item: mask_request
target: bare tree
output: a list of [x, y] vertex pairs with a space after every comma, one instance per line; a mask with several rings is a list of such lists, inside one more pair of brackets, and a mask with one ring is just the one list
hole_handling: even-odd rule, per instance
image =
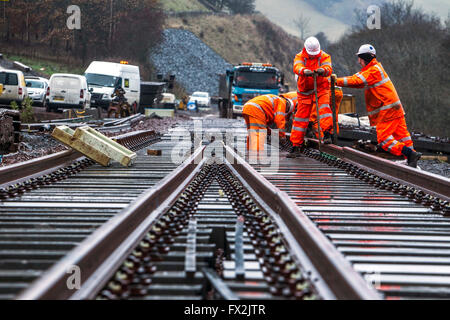
[[309, 32], [310, 31], [309, 26], [309, 25], [311, 18], [303, 15], [303, 13], [302, 13], [294, 20], [294, 24], [296, 25], [300, 32], [300, 36], [302, 40], [305, 40], [305, 38]]

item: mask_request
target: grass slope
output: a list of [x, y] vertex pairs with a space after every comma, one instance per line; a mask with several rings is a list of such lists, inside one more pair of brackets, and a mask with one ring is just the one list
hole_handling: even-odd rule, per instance
[[250, 15], [219, 16], [215, 15], [206, 14], [202, 16], [188, 17], [178, 18], [173, 16], [166, 21], [166, 27], [171, 28], [183, 28], [192, 32], [231, 64], [237, 64], [245, 61], [254, 62], [268, 62], [273, 64], [282, 70], [286, 76], [286, 81], [294, 90], [294, 77], [292, 71], [293, 60], [296, 53], [302, 49], [302, 43], [300, 39], [285, 32], [282, 28], [277, 26], [270, 22], [267, 18], [260, 14]]
[[209, 11], [205, 6], [198, 1], [196, 0], [162, 0], [161, 2], [163, 9], [167, 12], [178, 12], [199, 11]]
[[80, 67], [76, 66], [71, 66], [66, 64], [54, 62], [38, 58], [31, 58], [22, 56], [14, 55], [5, 55], [5, 59], [6, 58], [12, 61], [18, 61], [30, 67], [35, 71], [49, 78], [52, 74], [57, 73], [65, 73], [80, 74], [84, 74], [85, 68]]

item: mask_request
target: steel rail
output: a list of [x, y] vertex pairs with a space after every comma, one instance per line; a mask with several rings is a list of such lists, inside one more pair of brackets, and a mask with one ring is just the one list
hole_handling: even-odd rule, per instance
[[[82, 154], [72, 149], [70, 149], [53, 154], [33, 159], [23, 162], [0, 168], [0, 189], [10, 185], [22, 182], [26, 180], [48, 174], [68, 165], [74, 162], [85, 158]], [[138, 131], [124, 134], [112, 137], [113, 140], [124, 145], [131, 143], [135, 140], [142, 143], [151, 136], [156, 135], [155, 131], [149, 130], [144, 131]]]
[[[85, 299], [93, 298], [119, 266], [122, 261], [133, 249], [155, 221], [173, 204], [185, 188], [200, 170], [205, 160], [201, 160], [203, 156], [204, 146], [196, 150], [184, 163], [151, 189], [140, 196], [137, 200], [118, 215], [110, 220], [96, 231], [34, 283], [25, 291], [16, 298], [20, 300]], [[80, 267], [81, 273], [81, 288], [75, 291], [68, 288], [67, 284], [71, 274], [66, 272], [74, 266]]]
[[63, 151], [53, 154], [23, 162], [0, 168], [0, 187], [20, 182], [26, 179], [32, 178], [36, 175], [46, 174], [47, 172], [56, 170], [84, 157], [82, 154], [71, 149]]
[[[446, 201], [450, 201], [450, 179], [431, 173], [403, 165], [350, 148], [331, 145], [322, 146], [322, 152], [330, 154], [360, 167], [371, 173], [375, 173], [386, 179], [414, 187], [432, 195], [440, 198]], [[309, 144], [316, 148], [318, 147], [318, 141], [314, 139], [308, 139]]]
[[[369, 286], [363, 278], [355, 271], [351, 265], [329, 240], [294, 202], [287, 193], [280, 190], [274, 186], [228, 146], [225, 146], [227, 160], [231, 163], [232, 167], [239, 173], [241, 182], [248, 185], [253, 189], [255, 194], [262, 198], [279, 217], [290, 232], [296, 243], [301, 247], [301, 251], [307, 255], [323, 281], [319, 281], [319, 284], [326, 285], [333, 294], [336, 299], [369, 299], [373, 300], [382, 298], [375, 290]], [[297, 246], [294, 242], [288, 240], [291, 246]]]

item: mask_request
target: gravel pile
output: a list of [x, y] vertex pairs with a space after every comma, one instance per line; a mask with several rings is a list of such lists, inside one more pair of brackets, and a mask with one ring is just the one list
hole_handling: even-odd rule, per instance
[[226, 69], [232, 67], [226, 61], [192, 33], [186, 30], [172, 29], [166, 29], [164, 32], [164, 39], [162, 44], [151, 55], [151, 59], [158, 72], [164, 74], [175, 74], [177, 81], [185, 88], [188, 93], [192, 93], [195, 91], [205, 91], [210, 93], [210, 95], [217, 96], [219, 89], [219, 74], [225, 73]]
[[446, 178], [450, 178], [450, 164], [446, 162], [442, 162], [437, 160], [419, 160], [418, 165], [422, 170], [429, 172], [446, 177]]

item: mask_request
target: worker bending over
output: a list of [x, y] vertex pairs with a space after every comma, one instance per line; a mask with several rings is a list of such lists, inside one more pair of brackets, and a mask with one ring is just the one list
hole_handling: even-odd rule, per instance
[[285, 139], [285, 135], [286, 123], [293, 110], [294, 104], [290, 99], [279, 96], [269, 94], [256, 97], [246, 103], [243, 109], [243, 114], [249, 134], [247, 140], [247, 149], [251, 151], [260, 151], [264, 150], [264, 144], [266, 140], [268, 127], [272, 124], [275, 124], [278, 129], [280, 129], [279, 136], [283, 139]]
[[332, 65], [330, 55], [321, 50], [319, 41], [314, 37], [309, 37], [305, 42], [303, 50], [297, 54], [294, 60], [294, 72], [298, 77], [297, 84], [298, 106], [297, 110], [295, 114], [290, 138], [293, 145], [292, 151], [287, 157], [298, 157], [304, 148], [304, 139], [310, 119], [312, 109], [315, 104], [315, 95], [313, 74], [318, 73], [317, 84], [317, 90], [319, 109], [319, 116], [321, 128], [324, 131], [325, 143], [331, 143], [331, 135], [333, 126], [332, 115], [329, 103], [330, 101], [330, 85], [329, 78], [332, 73]]
[[[413, 143], [405, 121], [405, 113], [398, 95], [392, 82], [381, 64], [377, 61], [375, 48], [371, 44], [366, 44], [361, 46], [357, 54], [359, 63], [362, 67], [361, 71], [352, 76], [340, 78], [336, 80], [336, 84], [340, 86], [358, 88], [365, 88], [365, 94], [366, 106], [371, 126], [376, 126], [377, 138], [378, 142], [384, 150], [398, 156], [404, 155], [410, 167], [417, 167], [417, 163], [422, 154], [413, 150]], [[336, 78], [336, 74], [332, 76]]]

